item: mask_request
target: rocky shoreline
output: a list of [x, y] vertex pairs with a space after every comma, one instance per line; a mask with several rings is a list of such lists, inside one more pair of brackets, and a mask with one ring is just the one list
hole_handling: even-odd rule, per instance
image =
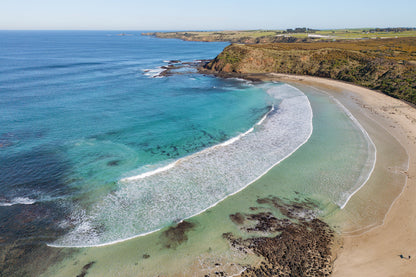
[[[255, 256], [254, 260], [259, 261], [252, 264], [246, 264], [236, 263], [228, 264], [216, 263], [209, 266], [214, 270], [204, 273], [204, 277], [219, 276], [239, 276], [243, 277], [266, 276], [330, 276], [333, 270], [333, 265], [340, 240], [330, 226], [317, 217], [317, 206], [310, 200], [298, 201], [294, 202], [271, 196], [267, 198], [258, 199], [256, 207], [250, 207], [251, 212], [230, 214], [229, 219], [237, 226], [240, 231], [235, 233], [228, 232], [223, 234], [223, 239], [227, 240], [231, 249], [238, 256]], [[188, 227], [193, 227], [188, 223], [180, 223], [177, 227], [173, 227], [168, 232], [186, 231]], [[226, 269], [231, 266], [242, 269], [240, 273], [230, 272]], [[187, 237], [182, 233], [179, 238]]]
[[[331, 251], [331, 247], [334, 242], [334, 231], [324, 222], [316, 217], [314, 213], [314, 206], [312, 202], [304, 202], [300, 203], [292, 202], [286, 204], [280, 199], [275, 197], [264, 199], [258, 199], [258, 204], [265, 204], [276, 209], [285, 216], [282, 218], [277, 218], [270, 212], [263, 212], [251, 214], [240, 215], [240, 220], [247, 221], [246, 225], [255, 224], [251, 227], [241, 226], [241, 229], [250, 234], [265, 233], [267, 236], [255, 236], [245, 239], [239, 238], [229, 233], [223, 235], [230, 243], [231, 246], [238, 249], [239, 251], [252, 252], [264, 259], [259, 265], [254, 266], [250, 266], [240, 275], [245, 277], [254, 276], [329, 276], [332, 272], [332, 268], [334, 259]], [[231, 215], [232, 219], [237, 215]]]

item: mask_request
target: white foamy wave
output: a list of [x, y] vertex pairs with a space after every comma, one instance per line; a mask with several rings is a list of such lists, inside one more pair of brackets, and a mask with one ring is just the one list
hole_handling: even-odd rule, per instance
[[0, 206], [6, 206], [21, 205], [30, 205], [35, 203], [37, 201], [32, 199], [31, 199], [27, 197], [18, 197], [14, 198], [9, 201], [2, 201], [0, 202]]
[[339, 205], [341, 209], [344, 209], [347, 204], [353, 195], [357, 193], [367, 182], [370, 178], [375, 168], [375, 164], [377, 159], [377, 150], [375, 145], [371, 138], [365, 129], [361, 125], [355, 117], [350, 113], [348, 109], [344, 106], [335, 98], [331, 97], [333, 100], [335, 102], [342, 108], [344, 112], [356, 126], [360, 129], [367, 144], [367, 151], [368, 155], [366, 160], [362, 166], [361, 173], [359, 177], [356, 181], [354, 185], [349, 190], [344, 192], [341, 199], [337, 204]]
[[251, 81], [246, 79], [235, 77], [227, 79], [229, 80], [233, 80], [244, 83], [250, 83], [250, 84], [254, 82]]
[[[138, 175], [133, 176], [125, 178], [124, 178], [120, 181], [131, 181], [145, 178], [156, 174], [173, 168], [176, 164], [177, 164], [182, 160], [178, 160], [178, 161], [173, 162], [165, 166], [158, 167], [157, 169], [153, 170], [147, 171]], [[240, 139], [251, 132], [254, 131], [254, 126], [247, 131], [241, 134], [226, 141], [215, 146], [213, 146], [213, 148], [218, 147], [222, 147], [233, 143]], [[272, 106], [271, 110], [267, 113], [263, 117], [256, 125], [261, 125], [262, 123], [267, 117], [274, 109], [274, 106]], [[202, 151], [208, 151], [212, 149], [210, 148], [207, 149]]]
[[215, 205], [229, 196], [240, 191], [266, 173], [274, 166], [289, 156], [308, 140], [312, 133], [312, 109], [306, 96], [300, 90], [288, 85], [273, 85], [268, 88], [268, 93], [276, 99], [276, 106], [267, 116], [245, 133], [220, 144], [183, 158], [150, 173], [146, 173], [121, 180], [119, 184], [120, 188], [95, 205], [88, 214], [81, 216], [80, 223], [72, 232], [50, 245], [64, 247], [78, 247], [107, 245], [149, 233], [159, 229], [173, 222], [194, 216]]
[[143, 72], [144, 72], [143, 75], [148, 76], [151, 78], [159, 78], [163, 77], [159, 75], [165, 70], [161, 67], [156, 67], [158, 68], [150, 69], [144, 69]]
[[167, 165], [156, 169], [151, 171], [145, 172], [141, 174], [134, 176], [122, 179], [121, 181], [131, 181], [141, 179], [157, 174], [173, 168], [177, 162], [174, 162]]
[[[332, 200], [336, 204], [343, 210], [349, 201], [367, 182], [370, 178], [375, 168], [377, 157], [377, 150], [375, 145], [371, 138], [365, 129], [347, 108], [337, 99], [332, 95], [325, 91], [314, 87], [309, 87], [314, 90], [324, 94], [336, 104], [343, 112], [347, 116], [351, 122], [361, 133], [363, 140], [361, 144], [356, 144], [354, 148], [358, 150], [355, 154], [355, 156], [363, 155], [365, 152], [365, 159], [360, 161], [357, 159], [355, 163], [349, 167], [349, 171], [342, 170], [349, 173], [348, 178], [342, 177], [338, 177], [339, 180], [344, 179], [345, 181], [338, 183], [338, 189], [332, 188], [331, 193], [327, 191], [326, 193]], [[334, 182], [336, 184], [335, 178], [341, 174], [332, 171], [331, 176], [335, 177]]]

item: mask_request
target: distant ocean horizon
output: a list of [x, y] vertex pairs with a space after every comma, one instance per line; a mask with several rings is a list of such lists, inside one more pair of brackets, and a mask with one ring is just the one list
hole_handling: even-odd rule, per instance
[[[199, 213], [243, 189], [293, 153], [309, 140], [314, 130], [313, 111], [310, 101], [314, 96], [289, 85], [280, 83], [256, 83], [239, 79], [224, 79], [199, 74], [191, 64], [201, 60], [214, 58], [228, 44], [220, 42], [188, 42], [177, 40], [165, 40], [140, 35], [140, 31], [49, 31], [0, 31], [0, 217], [1, 235], [9, 240], [23, 237], [28, 240], [39, 239], [54, 246], [93, 246], [109, 244], [151, 232]], [[322, 195], [341, 206], [369, 172], [373, 163], [368, 141], [358, 126], [349, 120], [340, 107], [337, 112], [345, 132], [354, 134], [346, 147], [342, 162], [348, 164], [354, 161], [357, 165], [348, 169], [337, 188], [322, 191]], [[164, 77], [159, 75], [168, 64], [176, 64], [176, 70], [172, 76]], [[321, 189], [309, 187], [304, 191], [317, 191]]]

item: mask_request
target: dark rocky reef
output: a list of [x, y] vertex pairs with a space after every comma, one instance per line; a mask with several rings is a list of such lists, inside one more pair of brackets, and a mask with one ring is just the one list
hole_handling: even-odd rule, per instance
[[[212, 60], [200, 60], [189, 62], [183, 62], [179, 60], [170, 60], [167, 65], [162, 66], [159, 68], [164, 69], [158, 74], [153, 76], [153, 78], [166, 77], [175, 75], [190, 74], [197, 72], [198, 68], [200, 68], [204, 66], [209, 62]], [[149, 71], [147, 70], [146, 69], [145, 73]]]
[[[323, 221], [315, 217], [314, 212], [315, 208], [313, 202], [309, 201], [298, 203], [291, 202], [287, 203], [276, 197], [262, 198], [257, 201], [260, 204], [278, 209], [284, 217], [280, 218], [275, 217], [270, 211], [266, 211], [250, 214], [244, 214], [238, 213], [230, 215], [230, 219], [239, 226], [241, 230], [249, 234], [254, 234], [251, 238], [244, 239], [231, 233], [226, 233], [222, 236], [229, 241], [231, 247], [244, 254], [253, 253], [264, 260], [258, 265], [246, 265], [246, 269], [240, 276], [329, 276], [332, 272], [333, 256], [331, 250], [334, 239], [334, 233], [330, 227]], [[227, 276], [225, 272], [223, 276]]]
[[87, 275], [88, 271], [95, 263], [95, 261], [93, 261], [83, 266], [81, 273], [75, 277], [85, 277]]
[[39, 276], [51, 265], [76, 252], [76, 249], [47, 247], [46, 243], [51, 242], [67, 231], [60, 226], [61, 218], [65, 217], [65, 211], [55, 204], [50, 202], [46, 203], [36, 203], [29, 205], [14, 205], [6, 207], [0, 207], [0, 276]]

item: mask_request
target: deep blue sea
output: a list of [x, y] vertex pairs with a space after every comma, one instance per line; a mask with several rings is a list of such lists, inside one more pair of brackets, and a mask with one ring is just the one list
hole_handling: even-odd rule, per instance
[[[237, 79], [225, 79], [199, 74], [192, 64], [203, 59], [211, 59], [220, 53], [227, 43], [188, 42], [171, 39], [167, 40], [141, 35], [139, 31], [123, 35], [113, 31], [0, 31], [0, 243], [17, 240], [42, 241], [54, 246], [93, 246], [110, 244], [149, 233], [202, 212], [243, 189], [262, 176], [308, 141], [313, 131], [313, 113], [311, 103], [303, 92], [292, 86], [280, 83], [258, 83]], [[316, 182], [303, 184], [304, 190], [311, 195], [321, 194], [337, 205], [345, 205], [349, 196], [369, 174], [372, 163], [369, 144], [364, 134], [350, 119], [350, 115], [335, 105], [327, 115], [319, 115], [315, 122], [320, 129], [320, 117], [327, 116], [337, 120], [337, 134], [329, 144], [327, 132], [319, 132], [327, 146], [342, 141], [344, 145], [329, 158], [326, 148], [321, 151], [334, 168], [320, 171]], [[172, 76], [159, 76], [163, 66], [177, 65]], [[324, 176], [335, 176], [335, 182]], [[322, 187], [326, 180], [333, 184]], [[275, 186], [290, 186], [282, 183]]]

